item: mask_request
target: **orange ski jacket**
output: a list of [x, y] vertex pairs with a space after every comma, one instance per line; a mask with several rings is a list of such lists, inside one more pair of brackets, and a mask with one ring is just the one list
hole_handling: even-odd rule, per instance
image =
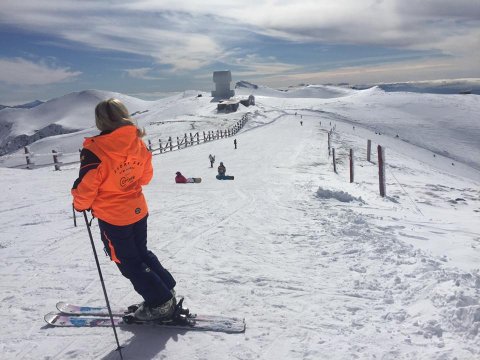
[[153, 175], [153, 170], [151, 162], [152, 155], [147, 149], [143, 141], [137, 135], [137, 126], [126, 125], [108, 133], [103, 133], [97, 136], [85, 139], [81, 153], [81, 164], [78, 178], [74, 183], [72, 190], [74, 208], [79, 211], [92, 209], [94, 216], [110, 224], [120, 226], [133, 224], [147, 215], [148, 210], [145, 198], [142, 192], [142, 186], [149, 183]]

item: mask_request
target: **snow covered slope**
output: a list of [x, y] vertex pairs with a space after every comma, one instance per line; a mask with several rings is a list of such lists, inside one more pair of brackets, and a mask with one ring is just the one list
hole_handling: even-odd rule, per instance
[[392, 145], [400, 141], [409, 143], [430, 151], [430, 161], [434, 161], [433, 154], [442, 155], [480, 171], [480, 122], [477, 114], [480, 113], [480, 95], [452, 95], [424, 94], [401, 92], [386, 92], [377, 87], [368, 89], [355, 91], [348, 95], [330, 99], [316, 98], [270, 98], [265, 102], [271, 106], [301, 113], [305, 116], [322, 117], [329, 123], [338, 122], [369, 131], [369, 136], [381, 134], [383, 138], [382, 142]]
[[170, 136], [174, 138], [191, 132], [226, 129], [234, 124], [249, 109], [241, 105], [237, 113], [229, 114], [217, 114], [216, 103], [212, 103], [208, 94], [196, 91], [188, 91], [155, 101], [145, 101], [122, 94], [95, 90], [90, 90], [77, 93], [73, 93], [47, 102], [34, 109], [23, 110], [17, 109], [7, 109], [0, 111], [0, 124], [5, 124], [1, 128], [0, 138], [4, 151], [19, 149], [11, 155], [0, 158], [0, 162], [2, 166], [12, 167], [24, 162], [23, 153], [23, 146], [28, 145], [31, 153], [40, 155], [35, 164], [40, 165], [46, 161], [50, 161], [50, 157], [44, 157], [54, 150], [64, 153], [78, 155], [78, 149], [82, 147], [84, 138], [98, 133], [94, 125], [94, 109], [97, 103], [105, 99], [115, 97], [124, 102], [138, 125], [147, 129], [147, 138], [158, 144], [159, 137], [165, 140]]
[[321, 85], [311, 85], [293, 88], [286, 90], [278, 90], [259, 85], [257, 88], [251, 86], [247, 87], [239, 87], [235, 90], [237, 95], [248, 95], [252, 94], [256, 96], [264, 96], [280, 98], [320, 98], [322, 99], [335, 98], [348, 95], [354, 93], [356, 90], [341, 87]]
[[[149, 246], [177, 279], [177, 293], [186, 295], [186, 305], [203, 313], [232, 315], [246, 317], [247, 333], [238, 335], [176, 331], [129, 325], [118, 330], [125, 359], [469, 359], [479, 359], [480, 299], [480, 182], [477, 170], [431, 152], [383, 132], [384, 128], [400, 135], [406, 121], [417, 121], [411, 133], [421, 132], [417, 142], [436, 140], [437, 148], [446, 148], [456, 128], [445, 121], [441, 127], [445, 133], [431, 125], [434, 119], [454, 118], [461, 125], [478, 112], [478, 98], [387, 94], [375, 89], [333, 99], [278, 98], [257, 96], [257, 107], [240, 110], [252, 112], [252, 119], [236, 137], [239, 149], [234, 149], [232, 137], [153, 157], [154, 179], [144, 189], [149, 205]], [[70, 189], [79, 172], [76, 164], [56, 172], [51, 168], [23, 170], [0, 168], [0, 185], [2, 189], [0, 249], [1, 298], [0, 320], [5, 325], [0, 332], [1, 359], [119, 359], [111, 329], [66, 329], [46, 327], [42, 315], [53, 310], [58, 299], [82, 304], [103, 305], [104, 299], [85, 226], [79, 213], [77, 228], [73, 225]], [[135, 115], [148, 131], [182, 133], [187, 127], [220, 126], [241, 117], [242, 113], [215, 114], [207, 96], [186, 93], [173, 98], [159, 100], [156, 107], [132, 102], [130, 111], [150, 111]], [[140, 300], [129, 283], [102, 253], [97, 224], [93, 221], [93, 233], [112, 306], [128, 305]], [[366, 139], [387, 146], [387, 198], [378, 196], [377, 166], [366, 161]], [[223, 161], [235, 181], [217, 181], [208, 161], [208, 153]], [[327, 149], [327, 132], [332, 129], [339, 173], [335, 175]], [[204, 179], [201, 184], [174, 184], [175, 171]], [[348, 149], [355, 150], [355, 183], [349, 184]], [[67, 135], [54, 137], [62, 147]], [[468, 140], [471, 128], [462, 137]], [[467, 141], [463, 146], [475, 147]]]
[[112, 97], [118, 97], [127, 104], [129, 110], [133, 111], [142, 110], [145, 106], [144, 101], [121, 94], [94, 90], [88, 90], [80, 92], [73, 93], [48, 101], [30, 109], [16, 108], [7, 108], [0, 111], [0, 154], [5, 154], [30, 144], [43, 138], [55, 135], [75, 132], [81, 130], [92, 127], [92, 115], [96, 104], [102, 100]]
[[[407, 82], [387, 83], [379, 84], [377, 85], [386, 91], [403, 91], [423, 93], [442, 94], [473, 94], [480, 95], [480, 79], [476, 78], [467, 79], [449, 79], [425, 81], [413, 81]], [[357, 88], [362, 88], [362, 86], [354, 86]]]

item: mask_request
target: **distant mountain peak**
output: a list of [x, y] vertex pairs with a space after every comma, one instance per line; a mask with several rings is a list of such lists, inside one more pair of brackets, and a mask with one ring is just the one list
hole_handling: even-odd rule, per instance
[[243, 88], [258, 89], [258, 85], [256, 85], [247, 81], [238, 81], [235, 86], [236, 90], [238, 88]]
[[33, 108], [44, 103], [44, 102], [39, 100], [35, 100], [33, 101], [25, 104], [14, 106], [14, 108]]
[[45, 102], [43, 102], [39, 100], [34, 100], [34, 101], [27, 103], [19, 105], [11, 106], [0, 105], [0, 110], [4, 108], [15, 108], [28, 109], [33, 108], [44, 103]]

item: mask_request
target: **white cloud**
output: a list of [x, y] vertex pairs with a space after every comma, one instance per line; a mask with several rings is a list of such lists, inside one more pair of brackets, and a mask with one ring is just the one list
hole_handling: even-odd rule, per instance
[[[473, 73], [469, 70], [464, 70], [458, 60], [454, 58], [446, 58], [439, 60], [406, 61], [401, 63], [390, 63], [365, 66], [356, 66], [344, 67], [332, 70], [309, 72], [299, 72], [292, 74], [283, 74], [267, 76], [259, 76], [256, 81], [269, 86], [284, 86], [301, 83], [309, 83], [314, 84], [347, 82], [353, 84], [366, 84], [415, 80], [419, 79], [428, 80], [447, 78], [459, 78], [468, 77]], [[477, 71], [473, 77], [480, 77], [480, 71]]]
[[145, 68], [127, 69], [124, 70], [126, 74], [130, 77], [135, 78], [147, 80], [161, 80], [164, 78], [150, 75], [151, 74], [153, 69], [148, 67]]
[[480, 25], [480, 7], [477, 0], [421, 0], [343, 0], [329, 1], [307, 0], [298, 1], [286, 0], [246, 0], [242, 1], [230, 0], [205, 0], [201, 2], [194, 0], [176, 2], [152, 0], [124, 2], [121, 6], [125, 8], [136, 11], [178, 12], [195, 16], [203, 16], [206, 21], [212, 21], [203, 24], [204, 29], [218, 21], [225, 23], [229, 21], [236, 23], [255, 32], [294, 41], [308, 41], [334, 43], [379, 45], [406, 48], [414, 48], [421, 46], [425, 49], [431, 49], [441, 39], [461, 33], [468, 34]]
[[[218, 61], [235, 65], [235, 47], [247, 48], [259, 34], [294, 42], [313, 42], [325, 44], [365, 45], [380, 46], [402, 49], [434, 51], [455, 57], [474, 71], [474, 63], [478, 61], [478, 50], [470, 51], [474, 45], [478, 45], [480, 22], [480, 7], [477, 0], [361, 0], [339, 0], [333, 1], [305, 0], [301, 1], [285, 0], [186, 0], [174, 2], [163, 0], [124, 0], [120, 2], [102, 2], [91, 0], [78, 1], [68, 0], [38, 0], [30, 2], [5, 1], [0, 9], [0, 22], [36, 32], [45, 33], [55, 37], [97, 49], [116, 51], [150, 57], [158, 64], [165, 65], [173, 72], [191, 71], [206, 66]], [[275, 67], [270, 67], [268, 61], [257, 57], [250, 62], [246, 72], [261, 71], [266, 74], [271, 73]], [[285, 64], [275, 64], [279, 71], [287, 71], [293, 65]]]
[[54, 67], [47, 65], [45, 62], [41, 61], [37, 63], [21, 58], [0, 58], [0, 82], [17, 85], [44, 85], [62, 82], [75, 78], [82, 73], [77, 71], [72, 71], [68, 68]]
[[82, 6], [76, 2], [62, 1], [50, 1], [38, 0], [31, 3], [8, 3], [0, 8], [0, 21], [6, 24], [17, 26], [31, 31], [45, 33], [60, 39], [82, 44], [91, 48], [135, 54], [150, 57], [159, 64], [168, 65], [172, 71], [192, 70], [211, 63], [213, 59], [221, 57], [224, 50], [222, 46], [208, 30], [210, 26], [206, 19], [187, 14], [177, 14], [170, 11], [159, 13], [152, 9], [144, 9], [133, 11], [120, 4], [111, 3], [106, 6], [100, 2], [90, 1], [84, 1]]
[[232, 60], [233, 63], [239, 67], [239, 70], [235, 72], [236, 76], [254, 76], [258, 74], [269, 75], [274, 74], [285, 73], [294, 71], [298, 71], [302, 68], [297, 65], [280, 62], [276, 58], [272, 57], [266, 59], [262, 58], [255, 54], [249, 54], [244, 57], [237, 58]]

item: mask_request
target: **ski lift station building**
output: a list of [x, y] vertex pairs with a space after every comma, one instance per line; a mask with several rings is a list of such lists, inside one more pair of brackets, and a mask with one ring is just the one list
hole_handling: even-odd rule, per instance
[[213, 81], [215, 84], [215, 89], [212, 93], [212, 97], [219, 99], [228, 99], [235, 95], [235, 91], [230, 89], [230, 85], [232, 78], [230, 71], [215, 71], [213, 74]]
[[235, 94], [234, 90], [230, 90], [230, 85], [232, 78], [230, 71], [215, 71], [213, 74], [213, 80], [215, 84], [215, 90], [211, 92], [213, 98], [218, 100], [219, 102], [217, 105], [217, 111], [234, 112], [238, 110], [239, 104], [246, 106], [255, 105], [255, 99], [253, 95], [251, 95], [246, 99], [231, 99]]

